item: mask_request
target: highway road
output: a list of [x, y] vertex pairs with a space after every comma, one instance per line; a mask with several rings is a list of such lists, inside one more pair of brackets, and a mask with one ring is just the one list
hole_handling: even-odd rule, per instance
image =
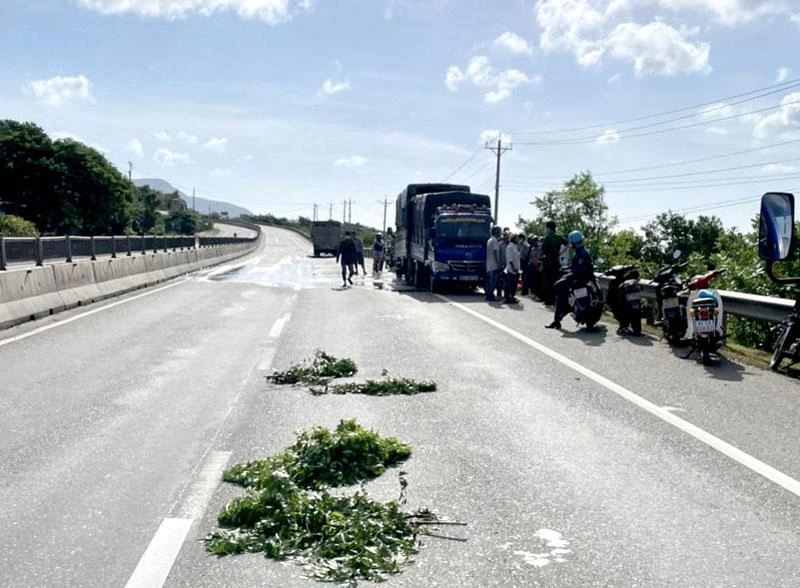
[[[274, 562], [256, 554], [217, 559], [205, 553], [201, 539], [216, 528], [216, 513], [241, 490], [219, 481], [225, 466], [278, 453], [294, 440], [294, 430], [320, 425], [332, 428], [345, 417], [413, 445], [414, 455], [402, 468], [408, 472], [408, 508], [430, 507], [445, 518], [465, 522], [464, 542], [429, 538], [411, 566], [386, 586], [609, 586], [800, 586], [800, 389], [795, 379], [725, 361], [710, 367], [682, 358], [660, 340], [620, 338], [612, 326], [584, 334], [567, 319], [563, 333], [543, 329], [551, 314], [529, 299], [516, 307], [485, 303], [480, 295], [436, 295], [366, 278], [343, 290], [334, 259], [310, 257], [310, 244], [292, 232], [266, 227], [263, 249], [237, 263], [0, 333], [0, 521], [0, 587], [210, 587], [313, 586], [299, 567]], [[318, 349], [357, 361], [362, 379], [388, 374], [437, 381], [439, 391], [412, 397], [312, 396], [305, 389], [268, 385], [264, 375], [309, 357]], [[366, 486], [375, 499], [396, 498], [399, 480], [392, 471]]]

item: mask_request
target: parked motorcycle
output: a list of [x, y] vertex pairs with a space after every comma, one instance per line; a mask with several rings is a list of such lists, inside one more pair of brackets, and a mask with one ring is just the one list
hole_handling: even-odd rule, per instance
[[[684, 287], [679, 272], [685, 268], [686, 262], [662, 267], [656, 274], [653, 280], [656, 284], [656, 289], [658, 309], [658, 314], [664, 336], [671, 344], [676, 345], [681, 342], [686, 332], [688, 325], [686, 313], [686, 307], [682, 305], [679, 296]], [[673, 254], [673, 259], [678, 259], [681, 254], [679, 250]]]
[[711, 353], [718, 353], [724, 344], [726, 336], [724, 329], [723, 312], [723, 302], [717, 291], [710, 288], [710, 283], [726, 271], [724, 267], [694, 277], [687, 286], [688, 297], [687, 306], [690, 320], [688, 324], [689, 338], [691, 342], [691, 348], [688, 357], [697, 351], [702, 354], [702, 360], [705, 365], [711, 365]]
[[577, 282], [572, 285], [568, 299], [569, 304], [573, 311], [572, 315], [577, 324], [584, 324], [587, 330], [591, 330], [600, 319], [602, 315], [604, 304], [601, 292], [595, 281], [591, 280], [587, 282]]
[[779, 370], [784, 359], [790, 360], [790, 365], [800, 362], [800, 291], [798, 291], [794, 308], [790, 314], [785, 317], [778, 327], [779, 332], [775, 347], [770, 361], [769, 366], [773, 371]]
[[607, 300], [610, 308], [615, 318], [619, 323], [618, 334], [623, 334], [631, 332], [636, 335], [641, 335], [641, 289], [639, 285], [639, 273], [634, 265], [615, 265], [604, 273], [611, 278], [609, 285]]

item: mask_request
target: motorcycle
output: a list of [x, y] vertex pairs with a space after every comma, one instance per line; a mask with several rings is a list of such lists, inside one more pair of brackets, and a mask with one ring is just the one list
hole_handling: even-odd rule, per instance
[[779, 332], [777, 340], [769, 365], [770, 369], [778, 372], [784, 359], [790, 359], [790, 365], [800, 362], [800, 295], [798, 295], [792, 312], [783, 319], [778, 328]]
[[[658, 311], [663, 333], [670, 344], [676, 345], [681, 342], [688, 328], [688, 322], [686, 314], [686, 307], [682, 305], [679, 295], [683, 289], [683, 284], [679, 272], [687, 266], [686, 262], [663, 267], [656, 273], [653, 280], [656, 284]], [[673, 259], [678, 259], [681, 253], [677, 250], [673, 255]]]
[[568, 300], [570, 306], [573, 310], [572, 315], [577, 324], [584, 324], [587, 330], [591, 330], [600, 319], [602, 315], [604, 304], [600, 290], [595, 281], [591, 280], [587, 282], [575, 282], [570, 289]]
[[711, 353], [716, 353], [723, 347], [726, 336], [723, 321], [723, 301], [717, 292], [709, 287], [712, 281], [728, 270], [724, 268], [716, 270], [712, 270], [703, 275], [694, 276], [687, 286], [688, 297], [687, 306], [690, 320], [688, 326], [691, 348], [687, 358], [696, 352], [701, 352], [704, 365], [711, 365]]
[[641, 289], [639, 285], [639, 273], [634, 265], [615, 265], [604, 273], [611, 278], [608, 289], [608, 303], [615, 318], [619, 323], [618, 334], [623, 334], [631, 332], [636, 335], [641, 335]]

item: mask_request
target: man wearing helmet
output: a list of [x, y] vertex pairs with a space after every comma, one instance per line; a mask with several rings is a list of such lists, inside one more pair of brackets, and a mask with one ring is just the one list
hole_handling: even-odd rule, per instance
[[571, 263], [571, 271], [555, 283], [555, 310], [553, 322], [544, 327], [551, 329], [561, 329], [561, 318], [569, 313], [568, 299], [570, 285], [575, 281], [583, 282], [594, 281], [593, 261], [583, 245], [583, 235], [578, 231], [572, 231], [568, 236], [568, 245], [576, 250]]

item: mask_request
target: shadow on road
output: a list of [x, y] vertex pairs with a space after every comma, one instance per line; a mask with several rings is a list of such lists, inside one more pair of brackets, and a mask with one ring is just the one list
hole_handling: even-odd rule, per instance
[[570, 339], [577, 339], [590, 346], [597, 346], [602, 345], [605, 341], [608, 330], [606, 325], [600, 324], [595, 326], [592, 330], [587, 330], [583, 327], [576, 331], [562, 330], [560, 332], [563, 338]]

